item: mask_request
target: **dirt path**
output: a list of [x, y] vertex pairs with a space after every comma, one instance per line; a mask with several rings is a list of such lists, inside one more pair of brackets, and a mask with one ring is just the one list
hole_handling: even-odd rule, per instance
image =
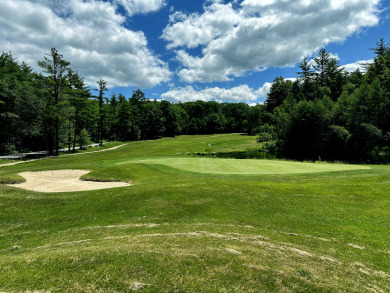
[[6, 166], [10, 166], [19, 164], [31, 162], [39, 160], [43, 160], [41, 159], [31, 159], [33, 160], [21, 161], [8, 163], [2, 164], [0, 164], [0, 167]]
[[94, 151], [81, 153], [69, 154], [62, 155], [61, 157], [68, 156], [81, 155], [93, 153], [102, 152], [116, 149], [126, 145], [127, 144], [124, 144], [110, 148], [107, 149]]
[[69, 192], [93, 190], [121, 187], [131, 186], [131, 183], [121, 182], [105, 182], [83, 181], [78, 178], [92, 171], [86, 170], [53, 170], [51, 171], [27, 172], [18, 173], [19, 175], [25, 178], [26, 182], [19, 184], [7, 184], [7, 186], [16, 187], [39, 192]]
[[[94, 151], [81, 153], [69, 154], [59, 156], [61, 157], [68, 156], [81, 155], [93, 153], [107, 151], [116, 149], [126, 145], [127, 144], [124, 144], [110, 148], [107, 149]], [[31, 162], [39, 160], [42, 160], [46, 158], [41, 158], [39, 159], [35, 159], [24, 161], [12, 162], [10, 163], [0, 164], [0, 167], [6, 166], [10, 166], [19, 164]]]

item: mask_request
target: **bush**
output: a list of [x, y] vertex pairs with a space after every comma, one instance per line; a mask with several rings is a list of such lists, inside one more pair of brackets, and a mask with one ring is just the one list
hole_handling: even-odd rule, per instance
[[7, 155], [14, 155], [18, 153], [14, 144], [5, 143], [5, 144], [0, 145], [0, 154]]
[[380, 148], [377, 146], [375, 146], [370, 152], [369, 154], [372, 161], [376, 163], [386, 163], [390, 162], [390, 148], [388, 147], [384, 147]]
[[260, 127], [259, 134], [258, 138], [257, 139], [258, 142], [264, 142], [271, 141], [276, 139], [276, 134], [275, 127], [266, 123]]
[[277, 141], [275, 140], [271, 141], [267, 141], [262, 144], [260, 148], [260, 151], [264, 151], [272, 153], [277, 153], [278, 150]]
[[78, 138], [78, 142], [80, 149], [83, 149], [83, 147], [89, 145], [87, 144], [91, 144], [91, 138], [87, 130], [85, 128], [81, 130], [79, 135]]

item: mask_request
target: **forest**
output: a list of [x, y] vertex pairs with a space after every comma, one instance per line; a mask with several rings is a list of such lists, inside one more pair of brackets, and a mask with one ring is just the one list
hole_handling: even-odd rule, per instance
[[134, 91], [130, 98], [120, 94], [107, 97], [107, 82], [101, 78], [96, 83], [96, 89], [87, 86], [83, 77], [73, 70], [62, 54], [53, 48], [37, 63], [43, 72], [38, 74], [26, 63], [17, 61], [10, 52], [0, 54], [0, 155], [37, 150], [48, 150], [50, 155], [58, 155], [59, 147], [66, 147], [71, 151], [78, 145], [84, 145], [91, 141], [99, 142], [116, 140], [123, 141], [153, 139], [184, 134], [245, 133], [258, 136], [259, 148], [277, 154], [281, 157], [298, 160], [316, 160], [384, 163], [390, 161], [390, 47], [382, 38], [372, 50], [375, 55], [372, 63], [365, 65], [365, 69], [347, 73], [329, 51], [321, 48], [313, 59], [303, 58], [299, 65], [300, 70], [294, 79], [276, 77], [264, 103], [251, 106], [244, 103], [220, 103], [213, 101], [200, 101], [180, 103], [173, 103], [148, 99], [140, 89]]
[[266, 112], [262, 120], [260, 139], [273, 140], [267, 144], [269, 148], [276, 150], [285, 157], [300, 160], [313, 160], [371, 162], [388, 162], [390, 158], [390, 49], [382, 38], [372, 50], [375, 55], [372, 63], [366, 65], [363, 73], [359, 70], [349, 73], [343, 70], [336, 59], [328, 52], [323, 49], [319, 50], [317, 56], [310, 60], [303, 58], [299, 65], [300, 70], [295, 81], [286, 80], [282, 77], [275, 78], [265, 104]]

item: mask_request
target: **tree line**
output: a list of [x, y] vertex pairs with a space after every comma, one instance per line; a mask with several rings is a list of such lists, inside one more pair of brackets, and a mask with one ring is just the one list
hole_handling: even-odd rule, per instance
[[336, 58], [324, 49], [320, 49], [317, 55], [311, 61], [304, 57], [299, 65], [300, 70], [295, 80], [289, 80], [279, 77], [275, 78], [265, 103], [266, 113], [262, 118], [262, 123], [259, 140], [266, 142], [265, 147], [278, 153], [284, 157], [302, 160], [337, 160], [367, 162], [390, 162], [390, 47], [382, 38], [372, 50], [375, 55], [372, 63], [366, 64], [363, 72], [358, 69], [350, 73], [346, 72], [339, 64]]
[[313, 59], [303, 58], [299, 65], [300, 70], [294, 79], [275, 78], [264, 104], [250, 106], [244, 103], [225, 103], [199, 101], [180, 103], [151, 100], [139, 89], [134, 91], [130, 98], [120, 94], [106, 97], [107, 83], [101, 78], [96, 83], [96, 89], [86, 86], [83, 77], [71, 69], [70, 63], [53, 47], [38, 63], [44, 74], [35, 72], [24, 62], [20, 63], [9, 53], [1, 53], [0, 61], [0, 154], [48, 149], [50, 154], [57, 154], [60, 147], [67, 146], [69, 150], [74, 150], [76, 145], [85, 145], [89, 140], [101, 143], [105, 140], [118, 140], [122, 141], [152, 139], [183, 134], [240, 133], [257, 134], [262, 149], [277, 153], [283, 157], [300, 160], [334, 160], [368, 162], [390, 162], [390, 47], [382, 38], [373, 49], [375, 56], [372, 63], [365, 65], [365, 71], [346, 72], [332, 54], [321, 48]]
[[255, 135], [261, 124], [261, 118], [265, 108], [261, 105], [251, 107], [244, 103], [223, 103], [199, 101], [173, 104], [167, 101], [157, 101], [146, 98], [144, 93], [138, 89], [128, 98], [121, 94], [106, 97], [107, 83], [102, 79], [98, 79], [95, 90], [87, 86], [83, 77], [73, 70], [70, 63], [53, 47], [37, 64], [42, 68], [43, 74], [34, 72], [30, 66], [24, 62], [20, 63], [9, 53], [1, 53], [0, 61], [0, 154], [8, 154], [47, 149], [50, 155], [58, 155], [59, 147], [66, 147], [70, 150], [74, 150], [76, 145], [85, 145], [89, 140], [101, 143], [105, 140], [118, 140], [122, 141], [150, 139], [181, 134], [202, 134], [232, 132], [247, 132]]

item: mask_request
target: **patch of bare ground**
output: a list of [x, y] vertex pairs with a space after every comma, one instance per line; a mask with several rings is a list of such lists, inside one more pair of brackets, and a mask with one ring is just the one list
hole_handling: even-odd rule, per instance
[[306, 235], [295, 233], [285, 233], [291, 236], [298, 236], [308, 238], [310, 238], [326, 242], [330, 242], [333, 240], [325, 238], [321, 237], [312, 236], [310, 235]]
[[143, 289], [147, 286], [148, 286], [147, 284], [140, 282], [131, 282], [133, 283], [129, 283], [130, 290], [134, 291], [138, 291]]
[[365, 247], [350, 243], [347, 244], [347, 245], [357, 249], [363, 250], [367, 249]]
[[118, 229], [137, 228], [154, 228], [159, 227], [162, 225], [169, 225], [167, 224], [147, 223], [138, 223], [134, 224], [124, 224], [116, 225], [96, 226], [90, 226], [81, 228], [73, 229], [70, 231], [86, 230], [105, 229]]
[[232, 254], [241, 255], [242, 253], [242, 252], [232, 248], [226, 248], [226, 251]]
[[[261, 235], [245, 235], [237, 233], [222, 234], [218, 233], [212, 233], [204, 231], [194, 231], [196, 232], [174, 233], [158, 233], [142, 234], [134, 236], [127, 236], [129, 235], [122, 236], [106, 237], [105, 240], [132, 238], [159, 237], [200, 237], [206, 237], [222, 239], [237, 241], [242, 242], [252, 242], [253, 244], [261, 246], [270, 250], [278, 251], [282, 251], [292, 253], [298, 256], [305, 257], [316, 258], [325, 261], [337, 263], [341, 263], [341, 262], [329, 256], [317, 254], [293, 247], [289, 244], [281, 243], [277, 244], [269, 241], [269, 238], [265, 237]], [[231, 253], [233, 251], [228, 251]]]
[[358, 267], [359, 272], [369, 276], [375, 276], [383, 278], [388, 279], [390, 280], [390, 275], [385, 272], [371, 269], [367, 267], [363, 264], [359, 262], [356, 262], [352, 264], [357, 267]]
[[87, 243], [91, 241], [91, 239], [84, 239], [82, 240], [72, 241], [57, 243], [53, 244], [49, 244], [37, 247], [34, 249], [43, 249], [52, 247], [57, 246], [74, 245], [80, 244]]

